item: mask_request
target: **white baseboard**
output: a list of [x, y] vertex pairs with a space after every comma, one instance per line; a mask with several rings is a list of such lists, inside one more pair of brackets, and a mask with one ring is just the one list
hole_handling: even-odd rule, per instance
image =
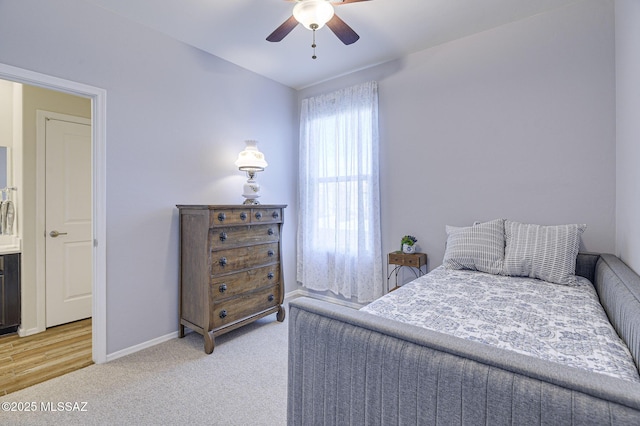
[[[176, 331], [166, 335], [141, 343], [107, 355], [105, 362], [108, 362], [153, 346], [178, 337], [178, 331]], [[21, 337], [25, 337], [40, 333], [44, 331], [36, 327], [28, 329], [18, 328], [18, 335]]]
[[176, 331], [165, 335], [124, 349], [107, 355], [106, 362], [108, 362], [122, 357], [156, 345], [175, 338], [178, 338], [178, 331]]
[[17, 331], [19, 336], [21, 337], [25, 337], [40, 333], [44, 331], [46, 331], [38, 328], [39, 327], [34, 327], [29, 329], [25, 329], [21, 327], [19, 327]]
[[[178, 331], [176, 331], [165, 335], [121, 350], [107, 355], [106, 358], [106, 362], [108, 362], [153, 346], [178, 337]], [[321, 300], [355, 309], [358, 309], [364, 306], [357, 303], [339, 299], [334, 297], [316, 294], [303, 289], [299, 289], [288, 293], [285, 295], [285, 299], [290, 300], [299, 297], [309, 297]]]

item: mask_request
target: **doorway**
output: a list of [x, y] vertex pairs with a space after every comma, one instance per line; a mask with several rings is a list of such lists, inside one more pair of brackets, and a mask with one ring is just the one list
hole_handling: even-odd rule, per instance
[[[92, 349], [94, 363], [103, 363], [107, 361], [106, 348], [106, 185], [105, 177], [106, 173], [106, 91], [99, 88], [22, 69], [0, 63], [0, 78], [18, 83], [40, 87], [91, 99], [91, 137], [91, 163], [92, 167], [91, 178], [91, 215], [92, 219], [91, 230], [91, 252], [92, 268], [91, 272], [92, 292]], [[24, 297], [26, 289], [22, 288], [22, 299], [23, 313], [26, 309], [37, 312], [44, 312], [45, 290], [41, 284], [43, 271], [36, 271], [35, 302], [29, 301]], [[22, 336], [46, 329], [46, 321], [44, 315], [36, 314], [29, 327], [20, 330]], [[44, 234], [44, 224], [37, 224], [37, 228], [41, 228]], [[38, 305], [36, 309], [29, 304]]]

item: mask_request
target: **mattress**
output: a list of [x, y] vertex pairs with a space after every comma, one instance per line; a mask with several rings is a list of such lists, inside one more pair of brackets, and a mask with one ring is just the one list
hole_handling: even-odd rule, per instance
[[362, 308], [365, 312], [398, 321], [570, 366], [640, 383], [640, 377], [627, 347], [610, 324], [593, 286], [587, 279], [578, 276], [578, 282], [573, 286], [560, 285], [530, 278], [508, 277], [466, 270], [450, 270], [440, 266], [429, 273], [405, 285]]

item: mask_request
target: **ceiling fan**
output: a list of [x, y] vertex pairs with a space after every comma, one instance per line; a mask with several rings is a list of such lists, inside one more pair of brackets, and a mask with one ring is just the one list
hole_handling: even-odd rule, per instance
[[284, 0], [291, 2], [297, 2], [293, 9], [293, 15], [272, 32], [265, 40], [272, 42], [279, 42], [286, 36], [300, 23], [308, 29], [314, 32], [313, 42], [314, 54], [311, 58], [316, 59], [315, 50], [315, 31], [321, 28], [326, 24], [332, 31], [346, 46], [354, 43], [359, 39], [359, 35], [341, 19], [334, 12], [333, 6], [337, 6], [345, 4], [370, 0]]

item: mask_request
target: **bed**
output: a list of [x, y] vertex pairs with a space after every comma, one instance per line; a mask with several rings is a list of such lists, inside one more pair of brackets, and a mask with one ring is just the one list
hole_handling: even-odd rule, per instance
[[[325, 424], [367, 424], [517, 424], [640, 425], [640, 383], [637, 378], [640, 355], [640, 277], [619, 259], [611, 254], [577, 253], [577, 241], [569, 244], [576, 252], [563, 262], [572, 262], [570, 276], [553, 277], [556, 281], [571, 280], [570, 287], [584, 285], [580, 277], [586, 278], [608, 321], [626, 349], [632, 367], [623, 374], [595, 371], [505, 347], [441, 332], [442, 320], [433, 330], [397, 320], [402, 314], [390, 309], [395, 299], [410, 298], [415, 286], [406, 286], [359, 310], [308, 298], [301, 298], [290, 301], [288, 385], [288, 425]], [[506, 261], [513, 260], [513, 239], [510, 253], [509, 238], [519, 238], [520, 229], [510, 235], [507, 229], [504, 234], [502, 258], [489, 256], [482, 249], [482, 255], [465, 258], [455, 254], [457, 228], [449, 230], [448, 246], [443, 265], [462, 260], [459, 271], [468, 271], [468, 261], [477, 262], [475, 266], [504, 274]], [[521, 253], [522, 247], [516, 247], [516, 258], [525, 260], [528, 275], [535, 275], [537, 257]], [[579, 235], [584, 229], [579, 226], [573, 230]], [[383, 307], [374, 314], [375, 304]], [[523, 268], [522, 262], [514, 268]]]

